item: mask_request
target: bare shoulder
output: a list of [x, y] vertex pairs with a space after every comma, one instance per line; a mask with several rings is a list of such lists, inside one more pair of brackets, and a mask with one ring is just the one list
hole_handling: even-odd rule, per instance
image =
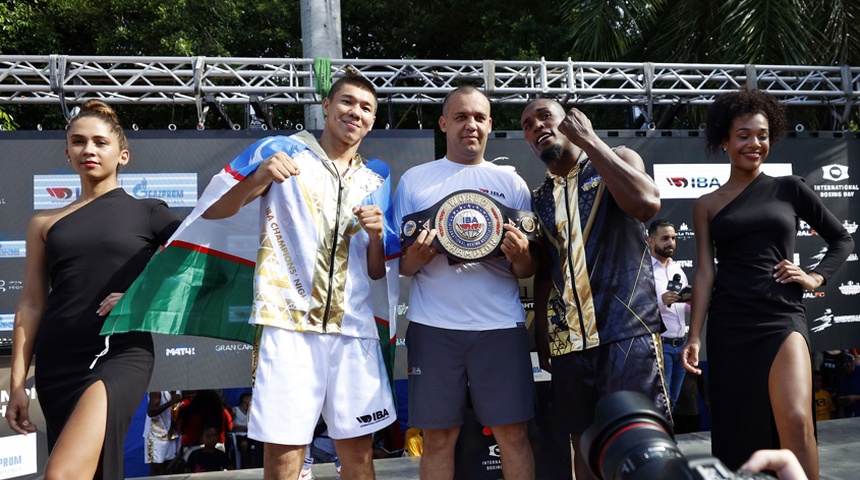
[[635, 159], [641, 159], [641, 156], [636, 151], [625, 145], [619, 145], [613, 149], [617, 155], [621, 158], [626, 160]]
[[638, 170], [645, 171], [645, 166], [644, 161], [640, 155], [634, 150], [624, 145], [620, 145], [620, 146], [613, 148], [614, 153], [624, 162], [637, 168]]
[[74, 203], [60, 208], [51, 209], [40, 211], [33, 215], [29, 223], [29, 228], [30, 232], [37, 233], [44, 240], [52, 226], [64, 217], [77, 210], [78, 206]]
[[701, 214], [705, 214], [707, 218], [711, 218], [712, 213], [720, 202], [720, 196], [715, 191], [703, 195], [694, 201], [693, 206], [693, 211], [694, 215]]

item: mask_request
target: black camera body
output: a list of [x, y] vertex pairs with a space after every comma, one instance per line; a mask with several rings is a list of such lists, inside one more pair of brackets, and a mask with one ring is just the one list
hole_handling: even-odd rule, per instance
[[686, 458], [676, 444], [669, 424], [648, 398], [637, 392], [624, 391], [610, 394], [601, 399], [596, 409], [594, 422], [581, 436], [581, 448], [591, 471], [601, 480], [726, 480], [736, 479], [773, 480], [771, 475], [741, 471], [733, 472], [717, 459], [706, 455], [699, 455]]

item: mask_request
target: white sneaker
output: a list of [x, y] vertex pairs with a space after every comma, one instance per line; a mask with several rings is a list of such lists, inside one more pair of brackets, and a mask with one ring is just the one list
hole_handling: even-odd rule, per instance
[[307, 468], [303, 467], [299, 475], [298, 480], [314, 480], [314, 475], [311, 467], [307, 465]]
[[341, 478], [341, 465], [337, 464], [339, 465], [336, 465], [336, 479], [340, 480], [339, 479]]

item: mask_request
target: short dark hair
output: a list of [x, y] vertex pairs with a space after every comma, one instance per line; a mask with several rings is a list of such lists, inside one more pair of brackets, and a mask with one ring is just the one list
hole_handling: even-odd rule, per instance
[[674, 224], [665, 219], [656, 219], [649, 225], [648, 232], [649, 236], [654, 236], [660, 227], [670, 227], [675, 228]]
[[219, 435], [224, 425], [220, 425], [212, 423], [205, 423], [200, 430], [201, 434], [207, 430], [212, 429], [214, 429]]
[[470, 94], [477, 93], [484, 96], [489, 102], [489, 99], [484, 92], [480, 90], [476, 87], [472, 85], [462, 85], [457, 87], [453, 90], [446, 94], [443, 101], [442, 108], [442, 116], [446, 116], [449, 99], [456, 94], [461, 94], [465, 95]]
[[333, 83], [330, 89], [327, 98], [332, 101], [342, 88], [346, 86], [352, 86], [369, 92], [373, 94], [374, 98], [378, 102], [376, 90], [374, 84], [365, 77], [356, 71], [348, 69], [345, 75]]
[[786, 130], [788, 121], [785, 109], [775, 96], [760, 90], [743, 88], [738, 91], [718, 96], [707, 112], [705, 133], [707, 150], [714, 153], [720, 151], [723, 141], [729, 137], [732, 121], [741, 116], [761, 113], [767, 118], [769, 126], [769, 135], [771, 146], [783, 138]]

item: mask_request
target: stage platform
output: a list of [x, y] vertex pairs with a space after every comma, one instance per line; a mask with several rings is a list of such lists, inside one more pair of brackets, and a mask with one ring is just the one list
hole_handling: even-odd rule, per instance
[[[819, 423], [819, 448], [821, 480], [851, 480], [860, 478], [860, 418], [825, 421]], [[374, 462], [377, 478], [381, 480], [419, 480], [419, 457], [377, 460]], [[182, 479], [209, 480], [258, 480], [263, 478], [261, 468], [223, 472], [176, 475], [157, 477], [142, 477], [149, 479], [169, 479], [178, 480]], [[677, 439], [681, 450], [685, 456], [697, 454], [710, 454], [710, 432], [698, 433], [679, 435]], [[319, 464], [314, 466], [314, 473], [316, 480], [336, 480], [334, 464]]]

